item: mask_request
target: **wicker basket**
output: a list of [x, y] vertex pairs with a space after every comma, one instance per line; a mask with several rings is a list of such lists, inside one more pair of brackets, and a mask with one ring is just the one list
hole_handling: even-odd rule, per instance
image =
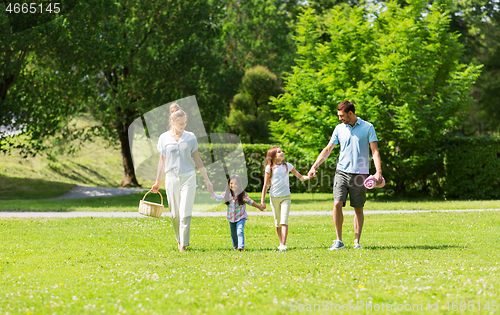
[[160, 194], [161, 200], [161, 204], [154, 203], [146, 201], [144, 201], [145, 197], [152, 191], [150, 190], [145, 194], [143, 198], [140, 202], [139, 209], [139, 213], [143, 215], [152, 217], [156, 218], [160, 218], [162, 214], [164, 208], [163, 203], [163, 198], [160, 192], [156, 193]]

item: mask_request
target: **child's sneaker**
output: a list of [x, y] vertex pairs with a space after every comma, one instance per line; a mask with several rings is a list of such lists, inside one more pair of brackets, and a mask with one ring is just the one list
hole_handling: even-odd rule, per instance
[[237, 248], [238, 251], [244, 251], [244, 249], [242, 248]]
[[344, 243], [340, 240], [335, 240], [333, 244], [329, 249], [331, 251], [339, 249], [345, 248], [345, 247]]

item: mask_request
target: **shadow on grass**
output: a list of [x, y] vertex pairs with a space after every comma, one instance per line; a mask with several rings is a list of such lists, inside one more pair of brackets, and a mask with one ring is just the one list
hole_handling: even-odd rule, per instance
[[11, 200], [22, 199], [26, 200], [46, 198], [52, 198], [61, 196], [73, 189], [77, 185], [58, 182], [55, 182], [38, 179], [34, 179], [11, 177], [0, 175], [0, 200]]
[[[77, 181], [85, 184], [99, 186], [105, 184], [110, 187], [118, 187], [117, 183], [110, 181], [106, 178], [96, 172], [81, 164], [70, 161], [71, 164], [73, 164], [75, 168], [67, 167], [60, 167], [57, 165], [48, 164], [51, 170], [63, 177]], [[89, 176], [89, 173], [97, 178], [98, 180]]]
[[[137, 192], [128, 195], [112, 197], [93, 197], [77, 199], [55, 199], [50, 200], [44, 199], [28, 200], [19, 198], [15, 198], [4, 200], [0, 200], [0, 212], [62, 212], [85, 211], [108, 212], [133, 212], [138, 211], [139, 204], [146, 192]], [[226, 212], [225, 206], [217, 209], [220, 203], [215, 203], [211, 205], [202, 204], [201, 209], [210, 209], [213, 211]], [[158, 203], [162, 202], [158, 194], [148, 194], [145, 200], [151, 202]], [[169, 213], [168, 202], [166, 196], [165, 189], [160, 190], [163, 197], [164, 213]], [[50, 186], [55, 183], [50, 182], [45, 182], [45, 186]], [[203, 197], [196, 201], [203, 202]], [[201, 211], [195, 207], [194, 212]], [[71, 189], [75, 185], [70, 185]]]
[[285, 251], [282, 252], [278, 251], [277, 247], [255, 248], [249, 247], [251, 248], [245, 248], [244, 252], [237, 251], [230, 247], [208, 248], [188, 248], [188, 251], [204, 253], [207, 252], [215, 252], [213, 251], [221, 252], [225, 252], [237, 254], [242, 253], [263, 253], [274, 252], [278, 253], [295, 252], [301, 250], [307, 250], [305, 249], [314, 250], [325, 250], [329, 247], [321, 246], [298, 247], [289, 248]]
[[[331, 202], [332, 206], [333, 206], [334, 201], [333, 199], [333, 195], [324, 198], [316, 197], [309, 199], [293, 199], [293, 202], [295, 204], [305, 204], [318, 203]], [[291, 197], [293, 198], [293, 196]]]
[[408, 245], [400, 246], [394, 245], [391, 245], [387, 246], [368, 246], [364, 247], [364, 249], [375, 250], [398, 250], [402, 249], [407, 250], [441, 250], [454, 249], [463, 248], [463, 246], [457, 245]]
[[93, 170], [82, 164], [71, 161], [69, 161], [73, 164], [77, 166], [82, 170], [93, 175], [94, 176], [107, 184], [106, 186], [109, 187], [117, 187], [117, 183], [109, 180], [107, 177], [103, 176], [97, 172]]
[[[107, 212], [111, 211], [126, 212], [138, 210], [140, 199], [141, 201], [144, 195], [140, 192], [128, 195], [115, 197], [96, 197], [77, 199], [68, 199], [46, 200], [42, 199], [34, 200], [0, 200], [0, 212], [62, 212], [85, 211], [100, 211]], [[148, 198], [152, 202], [160, 202], [160, 197], [156, 198]], [[164, 212], [169, 211], [166, 204], [166, 200], [164, 200], [165, 209]]]

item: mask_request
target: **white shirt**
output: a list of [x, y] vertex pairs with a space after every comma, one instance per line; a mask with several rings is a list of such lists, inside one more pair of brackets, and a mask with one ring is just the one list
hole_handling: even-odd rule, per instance
[[[285, 164], [279, 165], [274, 165], [271, 179], [270, 196], [273, 197], [284, 197], [290, 195], [289, 180], [289, 173], [293, 170], [294, 166], [290, 163], [286, 163], [288, 167], [288, 172]], [[265, 173], [270, 173], [270, 167], [268, 164], [265, 169]]]
[[198, 148], [198, 143], [195, 134], [185, 130], [177, 142], [172, 136], [170, 130], [160, 135], [158, 142], [157, 149], [165, 159], [165, 172], [173, 171], [177, 175], [194, 171], [195, 165], [192, 155]]

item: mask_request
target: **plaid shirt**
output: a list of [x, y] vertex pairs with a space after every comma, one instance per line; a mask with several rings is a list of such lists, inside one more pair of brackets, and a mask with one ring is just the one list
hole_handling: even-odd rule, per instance
[[[227, 206], [227, 220], [230, 222], [237, 222], [243, 219], [249, 219], [246, 210], [246, 204], [252, 205], [254, 201], [250, 198], [245, 191], [243, 199], [245, 203], [243, 205], [239, 205], [237, 199], [232, 196], [230, 197], [229, 202]], [[225, 193], [224, 191], [221, 195], [213, 194], [213, 198], [218, 201], [224, 201]]]

